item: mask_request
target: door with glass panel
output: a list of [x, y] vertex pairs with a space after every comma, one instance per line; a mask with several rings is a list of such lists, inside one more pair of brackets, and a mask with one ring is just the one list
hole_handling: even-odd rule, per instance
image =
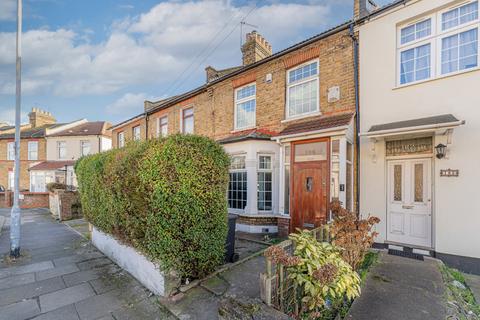
[[406, 160], [400, 160], [388, 161], [388, 195], [387, 199], [388, 203], [387, 209], [388, 213], [387, 220], [387, 240], [397, 243], [430, 248], [431, 244], [432, 216], [431, 195], [431, 159], [410, 159]]
[[313, 228], [325, 223], [327, 218], [327, 208], [329, 173], [329, 156], [328, 158], [329, 143], [329, 139], [319, 140], [306, 142], [294, 143], [292, 153], [293, 166], [291, 186], [291, 226], [293, 231], [295, 228], [308, 229]]

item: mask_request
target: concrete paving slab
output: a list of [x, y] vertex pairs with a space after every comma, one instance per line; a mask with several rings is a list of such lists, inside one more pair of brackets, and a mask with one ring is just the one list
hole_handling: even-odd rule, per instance
[[37, 281], [39, 281], [55, 277], [80, 271], [78, 267], [75, 265], [63, 265], [65, 266], [55, 267], [55, 268], [42, 271], [38, 272], [35, 274]]
[[95, 295], [94, 291], [89, 284], [81, 284], [76, 286], [53, 292], [39, 297], [41, 311], [46, 312], [57, 309], [64, 306], [83, 300]]
[[64, 280], [67, 287], [69, 287], [82, 283], [97, 279], [102, 276], [107, 276], [119, 271], [121, 269], [117, 266], [112, 264], [105, 267], [90, 270], [86, 270], [68, 274], [61, 277], [64, 279]]
[[29, 274], [25, 274], [14, 276], [9, 277], [1, 279], [0, 280], [0, 290], [22, 285], [34, 282], [35, 280], [35, 274], [33, 273], [27, 273]]
[[363, 320], [381, 320], [385, 319], [406, 320], [433, 320], [446, 319], [446, 310], [444, 296], [445, 289], [438, 262], [433, 259], [427, 259], [420, 261], [386, 254], [382, 252], [378, 262], [372, 269], [368, 276], [360, 297], [355, 300], [346, 319]]
[[169, 310], [177, 317], [180, 319], [211, 320], [218, 319], [218, 309], [219, 299], [215, 295], [200, 287], [195, 287], [187, 292], [184, 298], [175, 303], [166, 301], [162, 299], [161, 302], [166, 305]]
[[101, 257], [101, 258], [94, 259], [79, 263], [77, 263], [78, 268], [81, 270], [86, 270], [98, 268], [114, 263], [111, 260], [105, 257]]
[[17, 303], [2, 307], [0, 307], [0, 320], [22, 320], [30, 318], [40, 313], [40, 309], [36, 300], [32, 299], [30, 300], [22, 301]]
[[116, 320], [135, 320], [139, 319], [146, 320], [176, 320], [177, 318], [173, 315], [166, 309], [157, 302], [155, 297], [140, 301], [139, 303], [125, 307], [123, 307], [111, 313]]
[[218, 276], [209, 279], [201, 283], [201, 286], [204, 288], [217, 296], [220, 296], [224, 294], [230, 286], [229, 283], [222, 278]]
[[469, 274], [465, 274], [465, 279], [467, 283], [468, 287], [469, 287], [474, 295], [477, 304], [480, 304], [480, 276], [478, 275]]
[[60, 277], [55, 277], [57, 278], [53, 278], [41, 281], [31, 283], [24, 285], [3, 290], [0, 291], [0, 306], [7, 305], [19, 301], [36, 297], [63, 289], [65, 288], [65, 284]]
[[113, 311], [122, 307], [126, 303], [120, 299], [119, 300], [120, 292], [118, 291], [113, 291], [100, 295], [96, 295], [89, 298], [76, 303], [75, 306], [78, 313], [80, 319], [95, 319], [109, 315]]
[[40, 315], [32, 319], [33, 320], [79, 320], [79, 318], [74, 305], [72, 304], [71, 304], [46, 313]]
[[0, 269], [0, 279], [3, 278], [9, 277], [15, 275], [19, 275], [33, 272], [37, 272], [49, 269], [53, 269], [54, 267], [53, 263], [50, 261], [42, 261], [44, 262], [39, 262], [31, 264], [20, 266], [15, 266], [7, 268]]
[[230, 286], [226, 294], [233, 296], [243, 296], [251, 298], [255, 298], [260, 297], [260, 288], [259, 284], [260, 274], [265, 271], [265, 258], [262, 256], [258, 256], [250, 260], [220, 274], [221, 277], [230, 283]]

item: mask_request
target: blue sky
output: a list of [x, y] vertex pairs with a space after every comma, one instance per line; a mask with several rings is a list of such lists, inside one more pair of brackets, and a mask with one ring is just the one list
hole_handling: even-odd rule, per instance
[[[293, 1], [264, 0], [250, 1], [224, 1], [218, 0], [204, 1], [102, 0], [24, 0], [23, 71], [23, 121], [30, 109], [35, 106], [52, 112], [58, 121], [65, 122], [81, 118], [92, 120], [105, 120], [115, 123], [141, 113], [144, 99], [158, 99], [183, 92], [202, 84], [205, 79], [204, 68], [208, 65], [220, 68], [241, 64], [239, 22], [251, 11], [246, 20], [271, 43], [275, 52], [291, 45], [351, 18], [353, 0], [315, 0]], [[14, 118], [15, 90], [15, 30], [16, 0], [0, 0], [0, 121], [12, 122]], [[389, 0], [376, 1], [382, 6]]]

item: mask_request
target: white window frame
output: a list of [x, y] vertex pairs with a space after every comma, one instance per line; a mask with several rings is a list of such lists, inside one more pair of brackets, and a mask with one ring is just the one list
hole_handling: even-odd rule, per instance
[[14, 171], [8, 171], [8, 180], [7, 189], [11, 191], [13, 191], [15, 182]]
[[[166, 137], [168, 134], [168, 115], [164, 115], [166, 116], [158, 117], [156, 121], [157, 123], [157, 128], [156, 132], [157, 138], [160, 137]], [[167, 131], [165, 135], [162, 134], [161, 127], [162, 127], [165, 126]], [[162, 120], [166, 120], [166, 123], [164, 124], [162, 124]]]
[[[180, 129], [181, 133], [186, 134], [194, 134], [195, 132], [195, 113], [194, 106], [186, 106], [180, 110]], [[191, 133], [187, 133], [183, 130], [185, 130], [184, 125], [184, 113], [186, 110], [190, 110], [191, 109], [192, 111], [192, 115], [190, 116], [193, 120], [193, 129]]]
[[7, 145], [7, 160], [11, 161], [15, 160], [15, 142], [8, 142]]
[[[443, 31], [442, 28], [442, 14], [454, 9], [470, 3], [479, 2], [480, 8], [480, 0], [470, 0], [465, 2], [448, 7], [437, 11], [410, 22], [403, 24], [397, 26], [396, 76], [396, 87], [403, 87], [451, 76], [477, 70], [480, 70], [480, 13], [477, 19]], [[448, 73], [442, 74], [441, 66], [442, 56], [442, 40], [450, 36], [477, 28], [478, 32], [477, 66], [463, 70], [459, 70]], [[427, 44], [429, 42], [431, 47], [430, 58], [430, 78], [419, 80], [401, 84], [401, 52]], [[432, 19], [431, 28], [431, 35], [426, 37], [402, 44], [401, 43], [401, 30], [404, 28], [428, 19]]]
[[[249, 200], [249, 176], [247, 168], [247, 159], [246, 154], [233, 154], [229, 156], [232, 158], [239, 157], [245, 158], [244, 159], [245, 167], [240, 169], [234, 168], [229, 167], [229, 176], [231, 172], [232, 173], [245, 173], [247, 178], [247, 188], [246, 193], [247, 197], [246, 199], [245, 208], [243, 209], [231, 208], [229, 206], [228, 187], [227, 190], [227, 202], [228, 212], [240, 214], [245, 212], [245, 211], [248, 207], [251, 200], [250, 198]], [[229, 178], [229, 182], [230, 184], [230, 180]]]
[[124, 147], [125, 145], [125, 135], [124, 131], [120, 131], [122, 132], [117, 133], [117, 144], [119, 148]]
[[[67, 159], [68, 155], [67, 154], [67, 145], [66, 141], [57, 141], [57, 156], [59, 160], [63, 160]], [[66, 150], [65, 151], [65, 157], [62, 157], [60, 152], [61, 148], [60, 146], [63, 144], [64, 146], [62, 149]]]
[[[315, 115], [321, 115], [320, 106], [320, 63], [318, 58], [316, 59], [310, 60], [303, 63], [295, 66], [291, 68], [286, 71], [286, 100], [285, 115], [285, 119], [288, 120], [299, 119]], [[317, 92], [317, 101], [316, 110], [298, 115], [292, 116], [289, 115], [289, 110], [290, 106], [289, 105], [290, 99], [289, 89], [296, 86], [309, 82], [315, 80], [316, 80], [318, 85]], [[291, 71], [298, 69], [315, 62], [317, 63], [317, 74], [301, 80], [297, 82], [291, 83], [289, 81], [289, 75]]]
[[[141, 126], [139, 125], [132, 127], [132, 140], [135, 141], [140, 141], [141, 139]], [[136, 132], [138, 129], [138, 135], [137, 137], [137, 132]]]
[[[81, 140], [80, 143], [80, 154], [81, 156], [85, 156], [90, 155], [92, 150], [91, 149], [91, 141], [89, 140]], [[87, 144], [88, 144], [88, 152], [86, 155], [84, 152], [84, 145]]]
[[[256, 113], [257, 109], [256, 102], [256, 82], [252, 82], [250, 83], [242, 86], [235, 89], [234, 92], [234, 130], [238, 131], [243, 130], [254, 128], [256, 127]], [[255, 100], [255, 111], [253, 115], [253, 125], [246, 126], [242, 127], [239, 127], [237, 122], [238, 118], [238, 106], [243, 103], [251, 101], [251, 100]], [[237, 99], [237, 93], [241, 90], [250, 86], [255, 86], [255, 94], [241, 99]]]
[[[274, 203], [274, 155], [272, 154], [263, 153], [259, 153], [258, 155], [257, 153], [257, 168], [256, 166], [257, 172], [256, 171], [257, 177], [257, 188], [256, 192], [257, 194], [256, 201], [255, 205], [258, 213], [264, 214], [273, 213]], [[271, 210], [262, 210], [258, 208], [259, 199], [258, 195], [259, 189], [258, 191], [259, 184], [258, 177], [258, 173], [262, 173], [260, 172], [267, 173], [271, 173], [271, 206]], [[270, 168], [268, 169], [261, 169], [260, 166], [260, 157], [269, 157], [270, 159]]]
[[[28, 141], [28, 145], [27, 146], [28, 152], [27, 159], [30, 161], [34, 161], [38, 160], [38, 148], [39, 146], [38, 141]], [[35, 156], [32, 155], [34, 154]], [[33, 147], [34, 146], [36, 147]], [[34, 149], [36, 150], [33, 150]]]

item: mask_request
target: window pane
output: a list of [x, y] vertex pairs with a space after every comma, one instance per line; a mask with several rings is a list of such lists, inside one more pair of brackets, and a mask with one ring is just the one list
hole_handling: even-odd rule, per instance
[[476, 1], [451, 10], [442, 14], [442, 30], [446, 30], [469, 22], [474, 21], [478, 19], [478, 1]]
[[459, 23], [458, 16], [458, 12], [459, 14], [458, 8], [449, 11], [442, 14], [442, 30], [444, 30], [457, 26]]
[[238, 100], [246, 98], [251, 96], [255, 96], [256, 92], [256, 86], [257, 85], [253, 84], [240, 89], [237, 91], [237, 95], [236, 99]]
[[414, 169], [414, 179], [415, 187], [414, 185], [415, 190], [415, 194], [414, 199], [415, 202], [423, 202], [423, 164], [415, 164]]
[[259, 169], [271, 170], [272, 169], [271, 158], [270, 156], [259, 156]]
[[289, 71], [289, 83], [292, 83], [318, 74], [318, 64], [317, 62], [313, 62], [313, 63], [303, 66], [293, 70]]
[[194, 120], [193, 116], [189, 116], [191, 117], [184, 118], [183, 125], [183, 133], [190, 134], [192, 134], [194, 130]]
[[403, 84], [415, 81], [418, 81], [430, 78], [431, 55], [430, 57], [431, 45], [427, 44], [422, 46], [401, 52], [401, 68], [400, 83]]
[[257, 200], [258, 210], [263, 211], [272, 211], [272, 172], [257, 172], [257, 181], [258, 185], [257, 194]]
[[245, 169], [245, 157], [243, 156], [235, 156], [231, 157], [231, 162], [230, 169], [233, 170]]
[[474, 29], [442, 39], [442, 74], [463, 70], [475, 67], [478, 65], [478, 29]]
[[346, 187], [345, 192], [346, 190], [346, 209], [349, 211], [353, 211], [353, 197], [352, 193], [353, 187], [353, 167], [350, 163], [350, 165], [347, 165], [346, 176], [347, 181], [346, 182]]
[[332, 198], [337, 199], [339, 198], [339, 162], [334, 162], [332, 163], [331, 176], [331, 194]]
[[394, 191], [393, 189], [394, 197], [394, 201], [402, 201], [402, 166], [400, 165], [394, 165], [394, 178], [393, 176], [394, 181], [393, 185]]
[[290, 200], [289, 202], [290, 192], [290, 166], [285, 166], [285, 181], [284, 200], [284, 212], [285, 214], [289, 214], [289, 208]]
[[427, 20], [422, 21], [410, 26], [401, 29], [401, 44], [403, 44], [416, 40], [429, 36], [431, 33], [431, 19], [427, 19]]
[[317, 111], [318, 109], [318, 79], [315, 79], [308, 82], [293, 86], [289, 87], [288, 117], [296, 116]]
[[478, 2], [474, 2], [463, 6], [459, 8], [460, 13], [459, 11], [460, 24], [463, 24], [468, 22], [473, 21], [478, 19]]
[[415, 25], [411, 25], [411, 26], [406, 27], [401, 30], [401, 44], [404, 44], [411, 41], [415, 40]]
[[312, 161], [326, 160], [327, 158], [326, 149], [327, 151], [327, 142], [317, 142], [313, 143], [300, 144], [295, 145], [295, 151], [294, 160], [295, 162]]
[[255, 117], [256, 101], [257, 100], [254, 99], [238, 104], [236, 106], [237, 109], [236, 128], [242, 128], [251, 127], [255, 125]]
[[247, 200], [247, 172], [230, 172], [230, 177], [229, 188], [227, 193], [228, 207], [232, 209], [239, 209], [243, 210], [246, 206]]

